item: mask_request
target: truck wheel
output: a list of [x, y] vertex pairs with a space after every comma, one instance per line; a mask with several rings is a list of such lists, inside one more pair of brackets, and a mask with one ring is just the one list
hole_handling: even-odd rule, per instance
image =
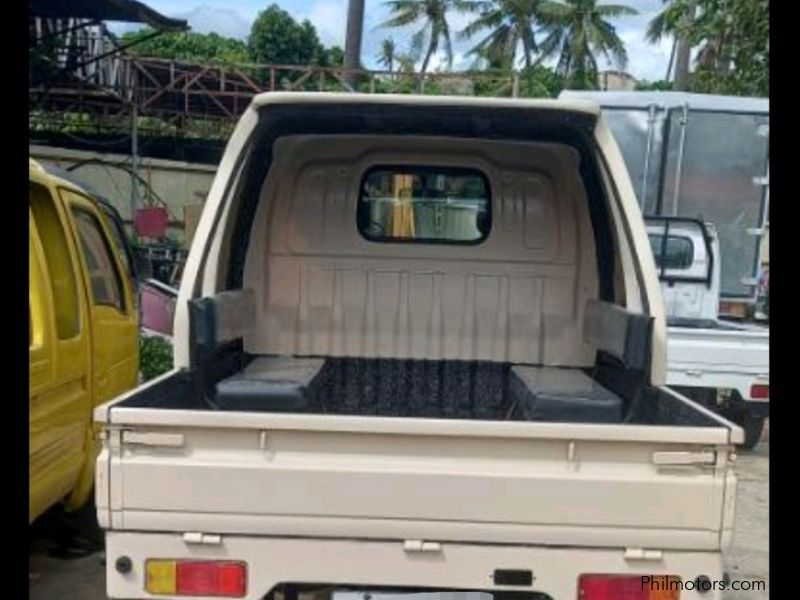
[[745, 436], [744, 439], [743, 447], [751, 451], [756, 446], [760, 439], [762, 434], [765, 420], [765, 417], [761, 416], [754, 416], [748, 413], [745, 413], [739, 424], [743, 427]]
[[94, 493], [92, 493], [89, 499], [85, 502], [83, 506], [74, 513], [75, 520], [76, 536], [97, 549], [102, 549], [104, 544], [104, 533], [97, 520], [97, 513]]

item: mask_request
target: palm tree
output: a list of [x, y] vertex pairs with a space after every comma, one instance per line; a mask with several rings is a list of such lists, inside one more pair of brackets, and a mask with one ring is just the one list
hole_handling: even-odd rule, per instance
[[651, 20], [646, 31], [646, 39], [651, 43], [657, 43], [666, 35], [674, 36], [673, 47], [667, 73], [667, 80], [674, 63], [674, 80], [673, 88], [680, 91], [688, 89], [688, 79], [692, 44], [687, 31], [695, 17], [695, 2], [672, 2], [672, 0], [663, 0], [667, 6]]
[[382, 40], [381, 49], [377, 57], [377, 62], [387, 68], [390, 73], [392, 73], [395, 62], [397, 58], [396, 46], [392, 37]]
[[404, 27], [422, 22], [422, 27], [411, 37], [411, 54], [417, 59], [424, 54], [424, 58], [420, 70], [420, 86], [421, 86], [430, 61], [441, 45], [443, 45], [448, 68], [452, 66], [453, 54], [450, 28], [447, 19], [447, 13], [452, 9], [462, 12], [470, 10], [475, 0], [390, 0], [384, 3], [391, 10], [391, 17], [380, 27]]
[[355, 71], [361, 69], [361, 64], [360, 60], [362, 40], [364, 15], [365, 0], [349, 0], [348, 9], [348, 15], [343, 66], [345, 70], [345, 79], [351, 86], [355, 81]]
[[607, 20], [623, 16], [639, 14], [636, 10], [624, 5], [598, 4], [596, 0], [563, 0], [563, 2], [548, 2], [542, 4], [540, 20], [544, 25], [546, 36], [539, 45], [541, 59], [558, 56], [556, 71], [565, 77], [569, 86], [576, 87], [595, 87], [598, 72], [597, 53], [615, 63], [620, 68], [624, 68], [627, 62], [627, 54], [623, 40], [617, 35], [615, 27]]
[[488, 34], [470, 50], [470, 54], [486, 61], [491, 65], [516, 65], [518, 46], [522, 46], [524, 64], [528, 68], [532, 66], [534, 53], [538, 51], [534, 33], [534, 27], [542, 0], [496, 0], [476, 2], [471, 9], [478, 14], [477, 18], [460, 32], [459, 36], [463, 39], [471, 38], [480, 32], [490, 30]]

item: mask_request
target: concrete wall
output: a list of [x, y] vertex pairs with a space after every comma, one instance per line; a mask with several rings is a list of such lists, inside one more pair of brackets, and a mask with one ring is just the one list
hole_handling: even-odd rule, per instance
[[[212, 183], [216, 166], [158, 159], [140, 158], [139, 174], [166, 203], [171, 213], [171, 220], [177, 221], [170, 229], [170, 236], [182, 242], [184, 238], [183, 224], [186, 219], [185, 207], [189, 206], [189, 213], [197, 213], [196, 208], [203, 203]], [[128, 172], [110, 166], [93, 164], [81, 167], [73, 172], [75, 176], [109, 199], [120, 212], [126, 221], [131, 221], [131, 178]], [[65, 169], [83, 160], [98, 159], [111, 163], [119, 163], [130, 169], [131, 159], [130, 155], [98, 153], [45, 146], [30, 145], [29, 150], [30, 157], [44, 164], [52, 164]], [[189, 221], [197, 221], [190, 216]]]
[[631, 91], [635, 89], [637, 81], [634, 77], [627, 73], [616, 71], [603, 71], [598, 74], [598, 85], [601, 91]]

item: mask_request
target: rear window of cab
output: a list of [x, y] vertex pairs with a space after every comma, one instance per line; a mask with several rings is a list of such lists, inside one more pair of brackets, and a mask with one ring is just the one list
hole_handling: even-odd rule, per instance
[[481, 171], [467, 168], [407, 166], [376, 166], [366, 171], [361, 182], [357, 216], [358, 229], [363, 237], [372, 242], [397, 242], [431, 244], [478, 244], [485, 240], [491, 230], [491, 195], [488, 179]]

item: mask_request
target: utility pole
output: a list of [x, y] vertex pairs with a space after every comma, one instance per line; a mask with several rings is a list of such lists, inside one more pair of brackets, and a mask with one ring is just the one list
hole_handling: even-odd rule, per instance
[[136, 213], [139, 202], [138, 175], [139, 167], [138, 144], [138, 110], [136, 104], [134, 103], [131, 110], [131, 197], [130, 204], [132, 228], [135, 233], [135, 225]]
[[361, 68], [361, 52], [365, 4], [365, 0], [349, 0], [348, 7], [348, 15], [345, 44], [344, 57], [344, 78], [347, 83], [352, 86], [355, 84], [357, 77], [356, 71]]

